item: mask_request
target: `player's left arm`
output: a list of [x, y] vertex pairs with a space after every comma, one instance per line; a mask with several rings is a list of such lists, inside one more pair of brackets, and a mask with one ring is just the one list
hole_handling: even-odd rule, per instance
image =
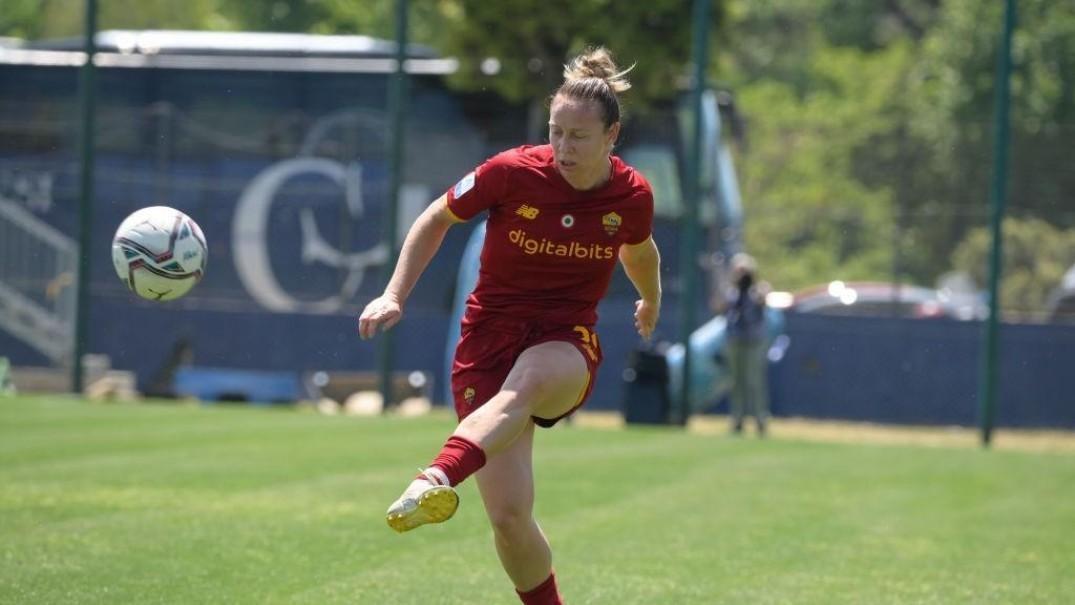
[[660, 258], [659, 251], [651, 235], [644, 241], [635, 245], [625, 244], [620, 247], [619, 258], [628, 277], [639, 293], [640, 300], [636, 301], [635, 326], [641, 336], [647, 340], [651, 337], [659, 316], [661, 303]]

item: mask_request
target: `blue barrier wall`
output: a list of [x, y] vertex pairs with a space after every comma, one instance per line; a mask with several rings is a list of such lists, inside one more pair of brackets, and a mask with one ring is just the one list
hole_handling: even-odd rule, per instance
[[[977, 424], [982, 326], [980, 322], [884, 318], [836, 317], [791, 313], [786, 317], [790, 345], [783, 360], [771, 368], [773, 411], [777, 415], [915, 424], [944, 424], [972, 426]], [[999, 385], [996, 424], [1002, 427], [1075, 427], [1075, 326], [1003, 324], [1000, 333]]]

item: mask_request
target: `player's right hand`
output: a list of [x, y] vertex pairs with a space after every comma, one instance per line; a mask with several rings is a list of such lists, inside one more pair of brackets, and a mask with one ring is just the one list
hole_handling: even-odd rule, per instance
[[653, 303], [640, 299], [635, 302], [634, 324], [639, 334], [647, 343], [651, 338], [657, 322], [660, 311], [660, 303]]
[[360, 337], [364, 340], [374, 337], [378, 331], [386, 331], [400, 321], [402, 314], [402, 309], [400, 304], [395, 298], [388, 295], [383, 295], [369, 302], [359, 317], [358, 329]]

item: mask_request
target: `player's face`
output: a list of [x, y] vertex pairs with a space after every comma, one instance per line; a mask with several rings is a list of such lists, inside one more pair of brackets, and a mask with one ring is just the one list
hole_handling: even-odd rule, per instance
[[600, 108], [596, 102], [579, 100], [557, 95], [551, 106], [549, 126], [549, 138], [559, 171], [572, 186], [580, 190], [590, 189], [602, 184], [609, 178], [610, 166], [608, 158], [619, 132], [619, 122], [606, 129], [601, 118]]

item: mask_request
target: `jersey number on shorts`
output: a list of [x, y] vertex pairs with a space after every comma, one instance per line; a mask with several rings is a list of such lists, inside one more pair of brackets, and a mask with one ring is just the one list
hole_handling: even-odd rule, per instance
[[580, 336], [584, 349], [591, 359], [595, 362], [597, 361], [597, 355], [594, 349], [599, 349], [598, 337], [596, 333], [584, 326], [575, 326], [574, 329]]

